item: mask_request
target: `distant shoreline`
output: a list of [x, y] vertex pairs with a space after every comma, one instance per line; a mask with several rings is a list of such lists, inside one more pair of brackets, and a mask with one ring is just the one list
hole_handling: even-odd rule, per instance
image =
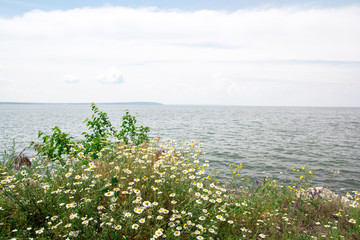
[[[49, 103], [23, 102], [0, 102], [0, 104], [19, 105], [88, 105], [92, 103]], [[162, 103], [152, 102], [106, 102], [102, 103], [100, 102], [95, 104], [104, 105], [163, 105]]]
[[[95, 104], [102, 105], [120, 105], [127, 106], [125, 105], [134, 106], [187, 106], [194, 107], [198, 106], [205, 107], [234, 107], [267, 108], [323, 108], [330, 108], [353, 109], [359, 109], [360, 106], [305, 106], [300, 106], [293, 105], [295, 106], [290, 106], [282, 105], [276, 106], [268, 105], [270, 106], [262, 105], [233, 105], [211, 104], [166, 104], [155, 102], [94, 102]], [[0, 102], [0, 105], [90, 105], [92, 102], [86, 103], [87, 102], [77, 103], [57, 103], [37, 102]]]

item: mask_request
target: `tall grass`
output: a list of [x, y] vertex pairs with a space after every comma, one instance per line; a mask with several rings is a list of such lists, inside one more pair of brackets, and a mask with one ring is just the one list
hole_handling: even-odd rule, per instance
[[198, 142], [192, 141], [178, 145], [173, 141], [161, 141], [153, 140], [137, 146], [127, 142], [116, 144], [105, 142], [100, 146], [106, 146], [96, 153], [96, 159], [81, 146], [76, 147], [76, 152], [54, 162], [41, 156], [31, 160], [31, 167], [24, 167], [19, 170], [12, 170], [9, 163], [15, 159], [8, 156], [0, 167], [0, 239], [186, 239], [360, 239], [360, 212], [358, 205], [360, 198], [359, 192], [355, 191], [348, 195], [350, 201], [344, 202], [337, 199], [322, 197], [318, 194], [306, 194], [313, 171], [306, 168], [294, 169], [294, 183], [282, 186], [268, 178], [253, 182], [241, 176], [242, 165], [230, 166], [232, 173], [232, 185], [221, 184], [215, 177], [210, 175], [209, 164], [201, 158], [202, 150]]

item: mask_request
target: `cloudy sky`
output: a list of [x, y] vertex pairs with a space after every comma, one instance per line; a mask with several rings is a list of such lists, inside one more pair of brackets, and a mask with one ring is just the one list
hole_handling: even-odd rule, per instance
[[118, 102], [149, 101], [170, 104], [262, 105], [271, 106], [360, 106], [360, 4], [350, 0], [318, 1], [212, 0], [184, 1], [156, 0], [152, 1], [140, 0], [124, 1], [106, 0], [88, 1], [0, 0], [0, 102]]

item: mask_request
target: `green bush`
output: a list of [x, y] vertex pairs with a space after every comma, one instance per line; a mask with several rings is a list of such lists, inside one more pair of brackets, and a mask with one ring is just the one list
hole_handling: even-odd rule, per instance
[[149, 141], [148, 132], [150, 131], [149, 127], [140, 126], [136, 126], [136, 120], [135, 116], [130, 115], [128, 110], [126, 110], [125, 114], [122, 118], [122, 124], [119, 130], [113, 127], [106, 113], [99, 110], [93, 102], [91, 106], [93, 113], [90, 119], [86, 117], [85, 122], [89, 132], [83, 132], [82, 134], [86, 140], [78, 141], [74, 141], [74, 138], [68, 134], [61, 131], [57, 126], [52, 129], [52, 134], [46, 135], [40, 130], [37, 137], [42, 140], [42, 143], [37, 143], [33, 142], [29, 145], [34, 147], [38, 154], [52, 160], [57, 160], [64, 163], [63, 158], [65, 156], [71, 156], [75, 157], [79, 153], [87, 155], [90, 154], [95, 159], [99, 158], [99, 153], [104, 147], [109, 145], [110, 142], [115, 143], [119, 141], [123, 141], [127, 144], [131, 142], [136, 145]]

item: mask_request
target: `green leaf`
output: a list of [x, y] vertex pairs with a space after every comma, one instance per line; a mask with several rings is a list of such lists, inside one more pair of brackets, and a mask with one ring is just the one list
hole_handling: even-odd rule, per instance
[[111, 183], [112, 185], [116, 185], [119, 181], [116, 177], [112, 177], [114, 178], [111, 178]]
[[40, 138], [43, 134], [44, 133], [39, 130], [38, 133], [38, 138]]
[[117, 197], [121, 194], [120, 193], [119, 191], [115, 191], [114, 193], [114, 197], [118, 198]]
[[108, 192], [110, 190], [107, 188], [105, 188], [100, 191], [104, 194]]

